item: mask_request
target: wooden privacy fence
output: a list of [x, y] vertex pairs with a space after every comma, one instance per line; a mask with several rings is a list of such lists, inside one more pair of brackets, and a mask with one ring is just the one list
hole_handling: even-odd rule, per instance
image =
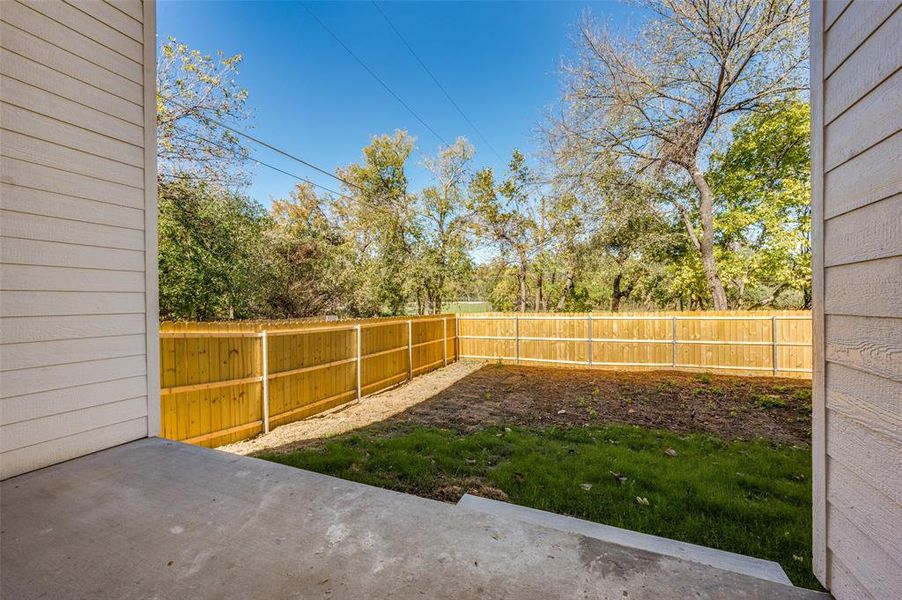
[[442, 316], [321, 322], [162, 323], [160, 335], [161, 357], [161, 432], [163, 437], [213, 447], [256, 436], [275, 426], [301, 419], [389, 387], [458, 359], [455, 315]]
[[161, 324], [161, 424], [163, 437], [212, 447], [250, 438], [275, 426], [299, 420], [381, 390], [461, 358], [522, 364], [608, 368], [627, 370], [670, 369], [797, 377], [811, 377], [811, 314], [806, 311], [756, 312], [521, 314], [492, 313], [324, 322], [297, 321], [275, 322], [167, 323]]
[[811, 378], [811, 315], [809, 311], [743, 312], [716, 312], [539, 314], [504, 314], [494, 313], [458, 315], [458, 340], [461, 359], [499, 360], [507, 363], [586, 366], [629, 370], [668, 369]]

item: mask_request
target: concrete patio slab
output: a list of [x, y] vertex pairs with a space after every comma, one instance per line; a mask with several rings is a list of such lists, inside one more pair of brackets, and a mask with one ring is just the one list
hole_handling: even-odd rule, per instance
[[757, 558], [638, 532], [513, 504], [465, 494], [456, 505], [463, 510], [474, 511], [522, 521], [562, 531], [574, 533], [611, 543], [674, 557], [786, 585], [792, 585], [791, 581], [778, 563]]
[[146, 439], [0, 482], [0, 594], [4, 598], [503, 598], [531, 599], [562, 598], [650, 599], [671, 598], [819, 598], [820, 594], [688, 561], [502, 517], [460, 510], [455, 506], [349, 482], [272, 463], [157, 439]]

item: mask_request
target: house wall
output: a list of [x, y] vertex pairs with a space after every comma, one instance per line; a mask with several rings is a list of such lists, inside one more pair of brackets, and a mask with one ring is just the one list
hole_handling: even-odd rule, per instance
[[4, 478], [155, 433], [159, 427], [156, 255], [155, 68], [155, 5], [134, 0], [113, 1], [75, 0], [60, 2], [1, 0], [0, 5], [0, 287], [0, 477]]
[[902, 333], [902, 79], [902, 10], [897, 0], [816, 1], [812, 6], [812, 170], [815, 302], [814, 306], [815, 346], [813, 453], [814, 471], [814, 572], [838, 599], [897, 597], [902, 586]]

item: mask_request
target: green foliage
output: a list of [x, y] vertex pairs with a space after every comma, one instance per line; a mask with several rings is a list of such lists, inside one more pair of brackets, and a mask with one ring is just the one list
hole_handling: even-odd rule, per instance
[[160, 57], [157, 67], [157, 118], [158, 168], [160, 173], [169, 177], [191, 175], [231, 186], [245, 180], [239, 169], [247, 157], [247, 152], [235, 134], [217, 124], [217, 122], [239, 123], [247, 118], [244, 106], [249, 93], [237, 84], [238, 69], [242, 59], [241, 55], [226, 56], [220, 51], [214, 56], [206, 55], [170, 37], [160, 45]]
[[316, 194], [312, 185], [304, 183], [297, 186], [288, 199], [274, 201], [272, 207], [273, 227], [268, 233], [270, 263], [273, 271], [273, 284], [269, 288], [267, 302], [274, 317], [284, 318], [319, 315], [345, 312], [347, 299], [352, 296], [354, 255], [344, 233], [332, 223], [324, 211], [324, 202]]
[[353, 247], [356, 266], [355, 281], [358, 296], [353, 300], [356, 313], [389, 315], [402, 313], [406, 305], [411, 283], [410, 277], [413, 252], [413, 199], [408, 192], [405, 165], [414, 148], [414, 139], [404, 131], [397, 131], [392, 135], [375, 136], [363, 152], [363, 160], [340, 170], [338, 175], [353, 185], [344, 187], [344, 192], [349, 198], [332, 198], [332, 208]]
[[[377, 428], [335, 438], [317, 447], [262, 458], [359, 482], [411, 493], [450, 500], [447, 489], [457, 489], [459, 495], [468, 488], [508, 498], [513, 503], [780, 562], [796, 586], [819, 587], [811, 572], [810, 451], [762, 442], [727, 442], [701, 435], [680, 436], [666, 432], [622, 426], [546, 429], [492, 428], [472, 433], [409, 426], [387, 430]], [[669, 447], [676, 451], [676, 457], [664, 453]], [[636, 497], [647, 499], [648, 504], [637, 502]]]
[[473, 245], [473, 237], [467, 209], [466, 184], [470, 174], [468, 169], [476, 149], [462, 136], [452, 145], [441, 150], [435, 158], [426, 160], [426, 165], [433, 174], [434, 183], [424, 189], [418, 196], [416, 206], [415, 261], [416, 265], [415, 290], [419, 312], [440, 313], [443, 300], [463, 296], [466, 290], [465, 282], [471, 279], [473, 274], [473, 263], [470, 255]]
[[718, 203], [717, 222], [720, 264], [725, 277], [732, 285], [731, 294], [734, 304], [741, 307], [787, 304], [810, 307], [811, 290], [809, 126], [810, 120], [808, 103], [799, 101], [789, 101], [769, 106], [738, 121], [733, 130], [733, 140], [724, 153], [713, 155], [710, 177]]
[[268, 287], [269, 271], [266, 258], [265, 233], [270, 225], [270, 219], [262, 207], [247, 198], [211, 184], [184, 178], [169, 182], [161, 182], [159, 188], [159, 270], [160, 314], [163, 319], [207, 320], [257, 317], [266, 311], [263, 297]]
[[785, 400], [777, 395], [769, 394], [761, 394], [754, 398], [755, 405], [762, 409], [777, 408], [785, 408], [787, 405]]
[[[236, 82], [241, 56], [208, 56], [170, 39], [162, 44], [158, 78], [161, 312], [165, 318], [295, 317], [328, 314], [364, 316], [438, 312], [445, 301], [488, 299], [496, 310], [702, 309], [711, 306], [712, 291], [692, 229], [701, 226], [700, 210], [684, 199], [696, 193], [693, 184], [671, 178], [651, 179], [606, 152], [565, 145], [536, 164], [514, 149], [507, 171], [497, 179], [492, 169], [473, 169], [474, 148], [463, 138], [423, 160], [433, 177], [420, 191], [410, 190], [406, 169], [415, 152], [415, 139], [403, 130], [373, 137], [359, 160], [336, 171], [347, 182], [340, 195], [319, 193], [306, 183], [273, 204], [271, 215], [241, 195], [247, 152], [237, 137], [216, 122], [241, 123], [247, 94]], [[760, 104], [736, 120], [720, 151], [710, 154], [704, 177], [712, 191], [716, 266], [731, 308], [808, 307], [811, 301], [808, 106], [793, 99]], [[663, 212], [662, 206], [683, 206], [683, 211]]]

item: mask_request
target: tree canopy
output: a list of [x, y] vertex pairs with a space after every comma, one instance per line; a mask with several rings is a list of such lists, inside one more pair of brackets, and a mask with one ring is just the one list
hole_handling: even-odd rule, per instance
[[[586, 310], [808, 307], [811, 299], [809, 116], [804, 89], [806, 3], [799, 1], [728, 0], [719, 4], [689, 0], [645, 1], [654, 13], [635, 40], [619, 39], [588, 16], [578, 28], [578, 59], [564, 69], [563, 115], [544, 124], [545, 151], [533, 157], [514, 149], [503, 173], [475, 164], [476, 148], [463, 137], [431, 152], [419, 150], [416, 139], [404, 130], [374, 135], [356, 160], [334, 169], [343, 186], [338, 194], [301, 182], [266, 208], [247, 196], [249, 151], [232, 129], [249, 120], [246, 91], [237, 84], [241, 56], [207, 56], [171, 39], [163, 43], [158, 75], [160, 287], [161, 316], [173, 319], [283, 318], [329, 314], [363, 316], [440, 312], [448, 301], [486, 300], [498, 310]], [[413, 161], [421, 162], [431, 175], [422, 189], [412, 189], [408, 175]]]

